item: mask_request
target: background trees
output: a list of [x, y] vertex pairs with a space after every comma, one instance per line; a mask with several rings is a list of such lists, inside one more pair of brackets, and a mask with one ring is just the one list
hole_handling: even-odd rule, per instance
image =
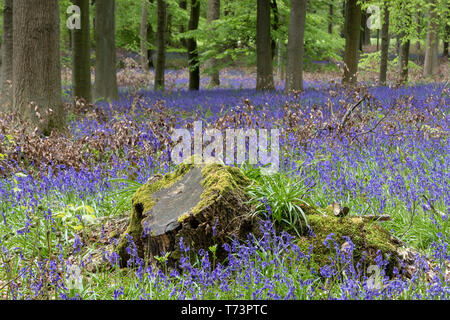
[[95, 76], [95, 98], [116, 99], [118, 98], [118, 90], [116, 72], [115, 30], [115, 0], [95, 0], [95, 31], [96, 53]]
[[287, 64], [286, 83], [285, 88], [286, 92], [297, 90], [303, 90], [303, 64], [304, 42], [304, 35], [306, 19], [306, 0], [291, 0], [291, 9], [289, 30], [287, 54]]
[[[220, 0], [208, 0], [207, 5], [207, 19], [208, 23], [212, 23], [214, 21], [219, 19], [220, 17]], [[219, 71], [217, 68], [217, 61], [214, 57], [209, 60], [209, 65], [211, 69], [212, 69], [210, 73], [211, 79], [210, 84], [212, 87], [219, 86], [220, 84], [220, 80]], [[212, 29], [213, 31], [214, 33], [214, 29]]]
[[[205, 0], [143, 0], [139, 2], [131, 0], [59, 0], [59, 10], [48, 16], [42, 13], [41, 6], [55, 10], [54, 2], [34, 1], [27, 5], [22, 1], [17, 1], [19, 9], [14, 10], [16, 1], [0, 0], [3, 17], [1, 26], [2, 58], [0, 89], [2, 96], [0, 110], [6, 111], [8, 96], [24, 119], [36, 122], [45, 133], [64, 124], [60, 98], [60, 60], [72, 71], [71, 94], [89, 101], [100, 98], [118, 99], [116, 47], [139, 54], [141, 68], [147, 72], [156, 51], [154, 90], [163, 90], [165, 86], [165, 68], [189, 67], [189, 90], [199, 90], [201, 73], [211, 77], [210, 86], [220, 85], [219, 69], [230, 67], [256, 67], [256, 90], [272, 90], [285, 80], [285, 91], [303, 90], [302, 70], [338, 70], [335, 66], [343, 61], [345, 65], [341, 80], [348, 84], [356, 84], [360, 57], [367, 62], [371, 56], [377, 71], [380, 85], [397, 81], [405, 84], [409, 79], [411, 65], [420, 69], [425, 78], [438, 77], [440, 63], [448, 56], [449, 22], [450, 10], [447, 0], [377, 0], [363, 1], [353, 0], [341, 1], [319, 0], [315, 1], [297, 0], [245, 0], [235, 1]], [[73, 3], [81, 8], [81, 29], [69, 30], [65, 23], [67, 7]], [[366, 24], [378, 14], [382, 22], [376, 30]], [[25, 107], [31, 102], [39, 105], [38, 116]], [[91, 66], [95, 66], [95, 87], [92, 95]], [[58, 20], [59, 25], [51, 27], [40, 19]], [[168, 55], [177, 54], [182, 62], [173, 63]], [[29, 35], [41, 32], [38, 43]], [[371, 43], [370, 38], [377, 37], [376, 50]], [[18, 19], [33, 19], [28, 25]], [[411, 51], [420, 58], [410, 59]], [[277, 79], [273, 73], [275, 67], [279, 70]], [[283, 69], [287, 70], [286, 79], [282, 79]], [[54, 85], [52, 92], [59, 92], [50, 94], [49, 86]], [[399, 51], [392, 50], [395, 42]], [[57, 50], [55, 41], [62, 45]], [[318, 67], [317, 61], [321, 62], [324, 67]], [[10, 93], [11, 82], [15, 89]], [[35, 51], [32, 60], [29, 53]], [[20, 34], [25, 29], [28, 35]], [[49, 55], [41, 53], [47, 50]], [[393, 68], [397, 68], [393, 77]]]
[[[197, 50], [197, 40], [192, 36], [188, 38], [186, 43], [188, 52], [189, 66], [189, 90], [199, 90], [200, 86], [200, 71], [199, 60], [198, 58], [199, 54]], [[188, 27], [188, 31], [193, 31], [197, 30], [199, 24], [200, 12], [200, 0], [191, 0], [190, 17]]]
[[389, 29], [389, 10], [388, 1], [384, 0], [382, 10], [381, 12], [383, 17], [382, 23], [381, 34], [381, 50], [380, 67], [380, 71], [379, 80], [380, 84], [385, 85], [386, 83], [387, 69], [388, 65], [389, 47], [390, 40]]
[[157, 53], [155, 73], [154, 90], [164, 90], [165, 82], [165, 69], [166, 47], [166, 33], [167, 21], [166, 4], [164, 0], [157, 0], [157, 34], [156, 38], [157, 48]]
[[271, 23], [270, 12], [271, 14], [270, 0], [257, 0], [257, 13], [256, 36], [257, 62], [257, 79], [256, 90], [270, 90], [274, 89], [272, 62], [271, 31]]
[[11, 99], [11, 83], [13, 75], [12, 73], [13, 71], [13, 0], [5, 0], [4, 4], [3, 13], [3, 33], [1, 59], [2, 63], [1, 68], [1, 78], [0, 89], [2, 96], [3, 100], [2, 105], [9, 104]]
[[346, 17], [345, 28], [344, 33], [346, 42], [344, 56], [344, 70], [343, 83], [350, 84], [355, 84], [357, 79], [356, 80], [356, 75], [358, 67], [358, 51], [360, 38], [361, 12], [361, 6], [359, 5], [357, 0], [347, 0], [346, 5]]
[[428, 22], [426, 38], [426, 50], [425, 55], [424, 68], [423, 73], [425, 77], [436, 74], [438, 71], [438, 50], [439, 40], [438, 36], [439, 34], [439, 29], [437, 6], [437, 0], [430, 0], [429, 2], [428, 17], [429, 21]]
[[81, 11], [81, 15], [80, 20], [81, 24], [81, 28], [72, 30], [72, 77], [73, 95], [74, 97], [83, 98], [88, 102], [92, 101], [91, 69], [90, 50], [90, 0], [73, 0], [73, 4], [79, 7]]

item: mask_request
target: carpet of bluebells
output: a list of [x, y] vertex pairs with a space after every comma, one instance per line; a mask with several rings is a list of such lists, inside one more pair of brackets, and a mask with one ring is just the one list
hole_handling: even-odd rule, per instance
[[[223, 72], [221, 88], [207, 89], [207, 77], [198, 93], [185, 90], [187, 80], [185, 72], [171, 71], [167, 76], [170, 87], [164, 94], [140, 89], [121, 89], [121, 100], [110, 103], [68, 105], [69, 131], [45, 138], [8, 125], [9, 117], [2, 116], [0, 140], [0, 297], [7, 299], [448, 299], [450, 295], [449, 217], [450, 211], [449, 131], [450, 89], [443, 84], [426, 84], [407, 87], [366, 87], [350, 90], [322, 82], [307, 82], [305, 91], [286, 95], [281, 91], [255, 92], [255, 78], [236, 71]], [[302, 253], [291, 234], [274, 232], [269, 218], [262, 226], [262, 238], [251, 237], [244, 243], [234, 241], [224, 249], [229, 253], [226, 265], [213, 260], [215, 247], [200, 251], [194, 260], [187, 254], [190, 249], [181, 240], [179, 244], [183, 253], [178, 270], [165, 267], [166, 257], [163, 252], [159, 258], [163, 268], [148, 265], [136, 255], [136, 250], [131, 243], [129, 268], [119, 268], [117, 254], [105, 245], [118, 239], [108, 236], [108, 220], [126, 218], [129, 207], [119, 205], [121, 192], [127, 185], [121, 178], [144, 184], [153, 174], [174, 170], [170, 158], [171, 128], [192, 128], [192, 121], [203, 120], [204, 127], [227, 128], [281, 128], [282, 169], [292, 175], [305, 175], [311, 186], [308, 197], [314, 205], [324, 207], [334, 202], [349, 206], [351, 215], [389, 214], [392, 219], [381, 224], [416, 252], [410, 277], [405, 277], [402, 270], [396, 270], [390, 279], [384, 272], [387, 262], [380, 256], [377, 262], [380, 274], [375, 286], [369, 270], [362, 270], [359, 263], [352, 258], [352, 241], [343, 251], [332, 233], [323, 245], [336, 246], [336, 255], [318, 271], [310, 268], [311, 251]], [[102, 262], [93, 270], [88, 266], [99, 249]], [[268, 218], [272, 209], [267, 205]]]

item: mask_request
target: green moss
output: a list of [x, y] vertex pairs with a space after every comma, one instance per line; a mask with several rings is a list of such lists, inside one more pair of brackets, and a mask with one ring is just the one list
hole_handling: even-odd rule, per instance
[[342, 237], [348, 236], [355, 245], [355, 250], [353, 253], [353, 258], [355, 262], [360, 260], [364, 254], [367, 258], [366, 262], [372, 263], [379, 249], [385, 255], [389, 253], [393, 259], [396, 255], [396, 246], [392, 243], [390, 233], [380, 226], [372, 223], [368, 223], [357, 217], [350, 217], [340, 218], [328, 215], [308, 215], [308, 222], [315, 236], [311, 237], [305, 236], [298, 240], [298, 244], [303, 252], [308, 253], [311, 245], [312, 247], [312, 261], [318, 266], [322, 266], [330, 263], [330, 258], [333, 259], [336, 253], [333, 241], [330, 241], [329, 248], [323, 243], [329, 234], [334, 233], [333, 239], [340, 247], [346, 240]]
[[[240, 169], [219, 164], [213, 163], [205, 166], [202, 170], [202, 174], [203, 178], [202, 183], [204, 190], [201, 196], [201, 200], [194, 209], [190, 213], [195, 214], [207, 207], [216, 200], [219, 196], [227, 193], [236, 191], [244, 193], [245, 192], [244, 188], [250, 184], [250, 180], [247, 179]], [[188, 216], [181, 216], [179, 221], [182, 220]]]

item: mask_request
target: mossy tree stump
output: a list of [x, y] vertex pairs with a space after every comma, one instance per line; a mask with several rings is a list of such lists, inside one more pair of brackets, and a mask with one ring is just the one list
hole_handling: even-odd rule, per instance
[[[239, 169], [218, 164], [198, 166], [183, 163], [173, 172], [164, 176], [158, 175], [153, 177], [133, 195], [129, 224], [126, 231], [122, 236], [118, 248], [122, 266], [126, 266], [130, 256], [126, 249], [130, 246], [127, 235], [133, 239], [138, 256], [152, 263], [157, 263], [155, 257], [170, 253], [168, 263], [174, 266], [181, 256], [179, 243], [182, 237], [184, 246], [189, 247], [189, 254], [194, 255], [200, 249], [207, 251], [209, 247], [217, 245], [216, 257], [218, 261], [223, 261], [228, 256], [222, 245], [229, 242], [236, 237], [240, 241], [246, 240], [249, 234], [260, 236], [259, 219], [252, 217], [245, 188], [251, 183]], [[312, 245], [312, 261], [318, 267], [328, 264], [336, 253], [335, 244], [325, 245], [324, 242], [332, 232], [334, 241], [341, 249], [346, 246], [346, 236], [354, 243], [353, 260], [356, 264], [364, 256], [363, 268], [373, 264], [378, 253], [389, 259], [388, 274], [392, 271], [394, 266], [398, 266], [398, 258], [402, 259], [402, 246], [388, 231], [376, 223], [361, 217], [340, 215], [328, 208], [324, 209], [317, 208], [304, 204], [303, 207], [310, 229], [303, 225], [301, 237], [296, 240], [302, 252], [308, 253]], [[279, 226], [274, 226], [279, 230]]]
[[249, 233], [258, 233], [259, 229], [255, 220], [252, 220], [248, 214], [250, 210], [245, 190], [250, 182], [239, 169], [218, 164], [209, 164], [201, 166], [183, 163], [172, 173], [163, 176], [159, 175], [154, 177], [147, 183], [137, 190], [132, 199], [132, 209], [128, 228], [121, 238], [118, 249], [121, 260], [121, 265], [125, 266], [130, 257], [127, 249], [130, 245], [127, 239], [127, 234], [132, 237], [139, 257], [147, 259], [150, 263], [155, 262], [155, 257], [170, 252], [169, 263], [172, 264], [178, 260], [181, 254], [179, 244], [181, 237], [185, 246], [189, 247], [191, 255], [200, 249], [207, 250], [211, 246], [217, 245], [216, 258], [221, 260], [227, 257], [222, 245], [235, 237], [244, 241]]

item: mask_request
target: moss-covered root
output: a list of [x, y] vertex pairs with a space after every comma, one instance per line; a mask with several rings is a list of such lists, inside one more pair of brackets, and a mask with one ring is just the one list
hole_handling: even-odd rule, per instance
[[[365, 258], [364, 263], [368, 265], [373, 264], [379, 250], [385, 258], [389, 256], [388, 274], [392, 271], [397, 262], [398, 254], [398, 246], [392, 238], [389, 232], [377, 224], [365, 221], [358, 217], [348, 217], [342, 218], [326, 215], [308, 215], [308, 222], [313, 232], [312, 236], [307, 235], [299, 240], [299, 244], [304, 252], [308, 252], [311, 244], [313, 248], [312, 255], [312, 261], [319, 267], [330, 263], [330, 257], [333, 259], [335, 255], [335, 248], [333, 240], [341, 247], [346, 241], [344, 236], [349, 237], [356, 247], [353, 253], [353, 260], [356, 264], [364, 256]], [[328, 235], [335, 234], [328, 246], [324, 243]]]

